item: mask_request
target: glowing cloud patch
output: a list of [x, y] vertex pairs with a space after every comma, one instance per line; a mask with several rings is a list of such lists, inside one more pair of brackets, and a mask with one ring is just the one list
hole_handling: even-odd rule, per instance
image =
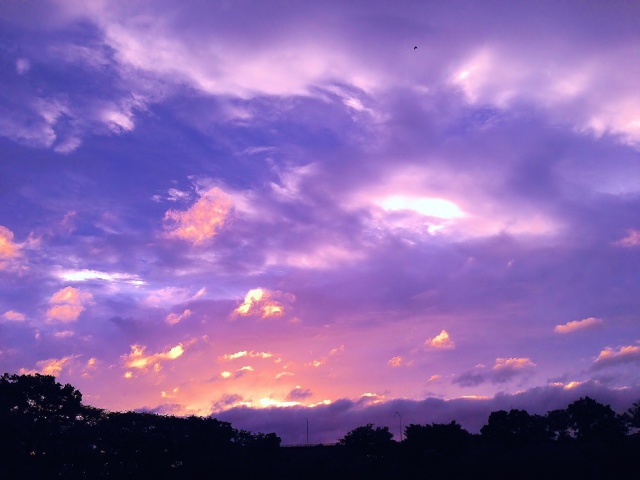
[[11, 310], [6, 312], [2, 315], [2, 318], [8, 321], [17, 322], [21, 322], [25, 320], [25, 315], [21, 313]]
[[240, 358], [246, 357], [251, 358], [260, 358], [265, 359], [270, 358], [274, 355], [269, 352], [242, 351], [231, 354], [225, 354], [219, 357], [220, 360], [227, 361], [234, 360]]
[[50, 300], [52, 305], [47, 312], [48, 322], [58, 322], [67, 323], [76, 321], [86, 306], [93, 303], [93, 295], [87, 292], [83, 292], [73, 287], [68, 286], [55, 293]]
[[382, 208], [387, 211], [394, 211], [409, 210], [425, 216], [447, 219], [459, 218], [465, 216], [465, 213], [453, 202], [440, 198], [416, 197], [394, 195], [383, 199], [379, 203]]
[[588, 329], [599, 326], [603, 324], [603, 320], [598, 318], [593, 317], [589, 317], [582, 320], [572, 321], [565, 324], [555, 326], [554, 332], [563, 334], [568, 333], [574, 332], [580, 330]]
[[131, 346], [131, 353], [127, 355], [122, 356], [126, 368], [133, 368], [145, 371], [151, 367], [157, 372], [162, 368], [160, 362], [164, 360], [174, 360], [183, 355], [185, 351], [183, 345], [179, 344], [164, 352], [146, 355], [146, 347], [135, 344]]
[[428, 339], [425, 342], [426, 345], [437, 349], [451, 349], [455, 348], [455, 343], [451, 339], [448, 333], [443, 329], [436, 337]]
[[19, 256], [19, 248], [13, 241], [14, 236], [12, 231], [3, 226], [0, 225], [0, 269], [5, 269], [8, 265], [8, 261], [14, 258]]
[[618, 350], [608, 347], [602, 350], [594, 362], [594, 368], [597, 368], [619, 364], [636, 362], [640, 361], [640, 346], [629, 345], [631, 346], [622, 346], [617, 349]]
[[77, 356], [71, 355], [72, 356], [67, 356], [60, 359], [53, 358], [36, 362], [37, 369], [34, 370], [20, 369], [20, 374], [32, 375], [36, 373], [39, 373], [43, 375], [49, 375], [58, 376], [62, 370], [70, 361]]
[[192, 207], [185, 211], [169, 210], [165, 213], [164, 219], [167, 236], [181, 239], [197, 245], [215, 236], [223, 225], [232, 207], [232, 200], [223, 191], [217, 188], [212, 188], [201, 197]]
[[191, 316], [192, 312], [188, 309], [185, 309], [183, 313], [179, 314], [174, 313], [170, 313], [165, 319], [166, 323], [170, 325], [174, 325]]
[[109, 282], [121, 282], [136, 285], [143, 285], [146, 283], [136, 275], [123, 273], [110, 273], [92, 270], [84, 269], [82, 270], [72, 270], [64, 271], [59, 274], [59, 277], [66, 281], [73, 282], [81, 282], [89, 280], [101, 280]]
[[234, 315], [249, 316], [258, 315], [264, 318], [280, 316], [284, 313], [284, 306], [278, 302], [271, 299], [279, 292], [270, 292], [261, 288], [257, 288], [249, 291], [245, 296], [243, 303], [234, 310]]

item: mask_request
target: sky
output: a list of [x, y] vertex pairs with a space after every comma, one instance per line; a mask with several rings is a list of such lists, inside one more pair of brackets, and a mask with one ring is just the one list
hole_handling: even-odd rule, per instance
[[277, 433], [285, 443], [304, 443], [308, 420], [311, 443], [334, 442], [352, 428], [369, 423], [389, 427], [397, 439], [402, 425], [456, 421], [476, 432], [492, 410], [516, 408], [542, 414], [587, 394], [622, 411], [640, 398], [640, 3], [630, 1], [366, 1], [91, 1], [1, 1], [0, 7], [0, 371], [48, 374], [81, 390], [85, 403], [111, 410], [142, 410], [175, 415], [212, 415], [238, 428]]

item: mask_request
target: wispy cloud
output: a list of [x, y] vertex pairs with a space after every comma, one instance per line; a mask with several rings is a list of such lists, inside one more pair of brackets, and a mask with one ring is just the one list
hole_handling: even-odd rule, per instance
[[561, 325], [555, 325], [554, 332], [563, 334], [570, 333], [581, 330], [589, 329], [603, 325], [603, 320], [595, 317], [589, 317], [581, 320], [571, 321]]
[[[174, 360], [182, 356], [185, 351], [183, 344], [179, 344], [163, 352], [151, 354], [146, 353], [147, 347], [142, 345], [131, 345], [131, 353], [122, 356], [123, 363], [125, 368], [136, 369], [145, 373], [151, 368], [155, 373], [162, 369], [161, 361], [169, 360]], [[126, 375], [131, 372], [126, 372], [125, 377]]]
[[614, 245], [621, 247], [627, 248], [631, 248], [640, 246], [640, 230], [631, 229], [627, 231], [627, 235], [614, 243]]
[[174, 313], [170, 313], [165, 319], [166, 323], [170, 325], [175, 325], [179, 323], [185, 319], [190, 317], [192, 313], [190, 309], [186, 309], [181, 313], [180, 314]]

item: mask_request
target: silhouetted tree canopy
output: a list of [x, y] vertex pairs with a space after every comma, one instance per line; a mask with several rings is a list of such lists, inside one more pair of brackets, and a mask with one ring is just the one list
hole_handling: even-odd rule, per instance
[[111, 412], [84, 405], [81, 393], [72, 386], [58, 384], [51, 375], [3, 375], [0, 380], [0, 477], [37, 479], [44, 478], [87, 479], [114, 478], [194, 479], [215, 478], [230, 479], [277, 478], [283, 480], [304, 478], [333, 480], [359, 478], [377, 479], [466, 478], [623, 478], [627, 471], [640, 471], [640, 435], [628, 435], [628, 429], [640, 429], [640, 400], [622, 415], [588, 397], [581, 398], [562, 409], [551, 411], [542, 416], [515, 409], [492, 412], [480, 435], [472, 435], [454, 421], [447, 424], [411, 424], [406, 427], [404, 442], [394, 442], [388, 427], [369, 424], [351, 430], [339, 442], [339, 446], [280, 448], [280, 438], [274, 433], [254, 433], [233, 428], [231, 424], [209, 417], [179, 417], [140, 412]]
[[531, 415], [525, 410], [512, 409], [508, 412], [503, 410], [492, 412], [489, 417], [488, 422], [481, 430], [482, 436], [489, 440], [512, 446], [524, 445], [536, 442], [542, 442], [550, 439], [550, 434], [547, 427], [545, 418], [539, 415]]
[[389, 431], [389, 427], [374, 427], [372, 423], [367, 425], [358, 427], [352, 430], [339, 440], [338, 444], [352, 449], [369, 456], [378, 456], [382, 455], [390, 448], [393, 443], [392, 439], [393, 435]]
[[404, 441], [406, 448], [414, 452], [429, 450], [435, 451], [447, 455], [458, 455], [465, 451], [468, 446], [470, 439], [470, 435], [468, 431], [464, 429], [455, 420], [447, 424], [440, 424], [422, 425], [410, 424], [405, 429], [405, 439]]

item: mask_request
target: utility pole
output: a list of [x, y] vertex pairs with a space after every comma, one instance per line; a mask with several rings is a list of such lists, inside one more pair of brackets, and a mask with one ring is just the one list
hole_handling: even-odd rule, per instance
[[306, 445], [309, 446], [309, 423], [308, 419], [309, 418], [303, 417], [306, 422]]
[[398, 411], [394, 412], [399, 416], [399, 428], [400, 434], [399, 438], [401, 443], [403, 438], [402, 424], [402, 420], [401, 415]]

